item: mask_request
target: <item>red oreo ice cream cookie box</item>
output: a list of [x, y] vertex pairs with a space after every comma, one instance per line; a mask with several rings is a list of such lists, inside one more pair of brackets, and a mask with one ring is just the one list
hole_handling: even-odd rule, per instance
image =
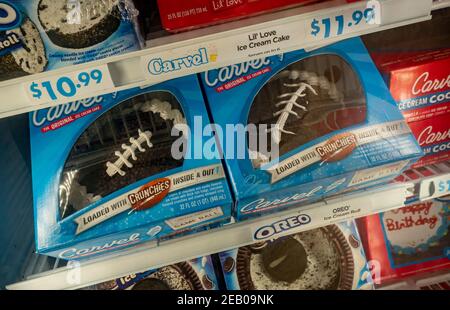
[[387, 79], [392, 94], [425, 154], [426, 155], [413, 166], [417, 167], [440, 162], [450, 159], [450, 49], [432, 51], [401, 58], [393, 54], [391, 58], [383, 55], [383, 61], [375, 56], [375, 60]]

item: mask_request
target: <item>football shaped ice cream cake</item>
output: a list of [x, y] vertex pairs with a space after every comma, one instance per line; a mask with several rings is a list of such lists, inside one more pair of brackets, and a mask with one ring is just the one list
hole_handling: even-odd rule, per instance
[[[303, 59], [290, 65], [271, 78], [256, 95], [249, 112], [248, 124], [256, 124], [258, 138], [265, 135], [269, 145], [276, 145], [279, 149], [279, 157], [315, 139], [337, 130], [346, 128], [364, 122], [366, 118], [366, 103], [365, 94], [358, 77], [348, 64], [341, 57], [334, 55], [319, 55]], [[249, 142], [249, 152], [257, 155], [252, 161], [254, 167], [256, 168], [274, 159], [268, 154], [256, 149]], [[259, 125], [266, 125], [268, 129], [260, 129]]]
[[61, 217], [63, 218], [120, 189], [147, 177], [182, 165], [183, 159], [174, 159], [171, 154], [171, 145], [177, 137], [171, 135], [172, 128], [186, 123], [181, 107], [177, 100], [170, 92], [158, 91], [139, 95], [123, 102], [102, 115], [83, 132], [74, 144], [64, 166], [59, 188]]

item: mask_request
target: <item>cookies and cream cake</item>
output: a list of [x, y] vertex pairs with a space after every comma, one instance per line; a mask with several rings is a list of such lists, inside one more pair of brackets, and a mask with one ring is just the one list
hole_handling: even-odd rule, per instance
[[353, 260], [351, 251], [342, 233], [336, 226], [330, 226], [326, 228], [317, 229], [265, 242], [265, 246], [256, 249], [251, 246], [239, 248], [236, 259], [237, 264], [236, 269], [237, 276], [241, 289], [247, 289], [266, 290], [270, 289], [281, 290], [311, 290], [334, 289], [350, 289], [353, 281]]
[[0, 37], [4, 37], [8, 38], [8, 44], [5, 42], [2, 44], [5, 48], [6, 53], [0, 56], [0, 81], [37, 73], [44, 71], [48, 62], [46, 54], [46, 49], [38, 29], [34, 23], [29, 18], [25, 17], [21, 25], [16, 28], [4, 31], [0, 31]]
[[[295, 289], [305, 290], [312, 289], [335, 289], [339, 286], [340, 266], [340, 254], [332, 242], [322, 230], [314, 230], [289, 237], [286, 241], [290, 243], [290, 250], [281, 257], [269, 263], [265, 262], [267, 256], [271, 256], [271, 252], [279, 250], [279, 248], [269, 244], [261, 254], [252, 254], [250, 261], [250, 273], [255, 289], [260, 290], [274, 289], [278, 290]], [[283, 264], [284, 262], [290, 268], [278, 268], [277, 273], [269, 272], [270, 266]], [[292, 266], [303, 266], [298, 273]], [[285, 240], [274, 241], [275, 244], [285, 242]], [[302, 251], [296, 251], [297, 248], [302, 249]], [[298, 254], [303, 251], [304, 255]]]
[[139, 14], [130, 0], [101, 0], [95, 1], [75, 0], [4, 0], [0, 4], [0, 81], [11, 79], [55, 69], [66, 66], [88, 62], [120, 54], [125, 52], [138, 50], [142, 47], [136, 17]]
[[333, 290], [372, 289], [373, 285], [364, 252], [356, 226], [352, 220], [341, 223], [280, 237], [272, 236], [250, 245], [219, 253], [219, 258], [226, 286], [229, 290]]
[[121, 21], [121, 14], [119, 10], [119, 0], [89, 1], [46, 0], [40, 0], [38, 7], [38, 16], [43, 28], [52, 42], [58, 46], [77, 49], [91, 46], [103, 41], [113, 34], [119, 28]]

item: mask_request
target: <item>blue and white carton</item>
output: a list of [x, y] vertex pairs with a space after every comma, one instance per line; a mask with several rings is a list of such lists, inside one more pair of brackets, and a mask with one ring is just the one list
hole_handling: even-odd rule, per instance
[[80, 259], [124, 248], [150, 240], [189, 232], [202, 226], [227, 220], [231, 215], [232, 200], [222, 164], [214, 150], [193, 156], [197, 143], [204, 144], [207, 140], [200, 131], [188, 131], [195, 119], [208, 126], [209, 121], [197, 77], [191, 76], [165, 82], [154, 86], [132, 89], [60, 105], [30, 113], [30, 127], [32, 158], [32, 171], [35, 215], [36, 249], [40, 253], [65, 259]]
[[137, 12], [132, 3], [128, 0], [112, 1], [46, 0], [0, 0], [0, 81], [43, 72], [66, 66], [79, 64], [129, 52], [140, 50], [142, 41], [138, 29], [136, 20]]
[[218, 290], [219, 286], [211, 256], [201, 257], [159, 268], [150, 270], [140, 273], [132, 274], [113, 280], [101, 283], [86, 289], [109, 290]]
[[360, 38], [353, 38], [310, 52], [301, 50], [208, 71], [201, 76], [207, 97], [207, 101], [214, 123], [225, 132], [219, 140], [237, 202], [235, 214], [239, 220], [313, 201], [351, 189], [368, 187], [394, 178], [422, 155], [421, 151], [372, 61]]

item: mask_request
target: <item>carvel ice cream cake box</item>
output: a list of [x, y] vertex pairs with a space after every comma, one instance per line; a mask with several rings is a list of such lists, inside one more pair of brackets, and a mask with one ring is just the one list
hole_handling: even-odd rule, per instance
[[[356, 38], [340, 42], [309, 53], [298, 51], [222, 68], [204, 73], [202, 77], [214, 123], [225, 132], [221, 145], [237, 201], [237, 215], [238, 219], [311, 201], [355, 187], [367, 187], [394, 177], [423, 154], [360, 39]], [[229, 130], [239, 131], [239, 126], [245, 128], [246, 133], [239, 136]]]
[[136, 28], [135, 17], [137, 13], [131, 1], [125, 0], [82, 1], [76, 0], [0, 0], [0, 81], [42, 72], [69, 65], [77, 64], [140, 49], [140, 42]]
[[212, 150], [194, 157], [193, 152], [197, 143], [205, 143], [206, 139], [201, 133], [185, 129], [193, 127], [194, 118], [206, 125], [209, 121], [197, 77], [191, 76], [169, 81], [146, 88], [137, 88], [65, 104], [30, 113], [30, 124], [32, 155], [32, 170], [35, 216], [36, 243], [38, 252], [66, 259], [79, 259], [119, 249], [148, 240], [187, 231], [203, 225], [229, 219], [232, 201], [220, 159]]
[[269, 240], [232, 250], [219, 253], [222, 270], [227, 288], [231, 290], [320, 290], [326, 289], [331, 290], [372, 289], [373, 285], [364, 252], [356, 226], [352, 220], [341, 223]]

